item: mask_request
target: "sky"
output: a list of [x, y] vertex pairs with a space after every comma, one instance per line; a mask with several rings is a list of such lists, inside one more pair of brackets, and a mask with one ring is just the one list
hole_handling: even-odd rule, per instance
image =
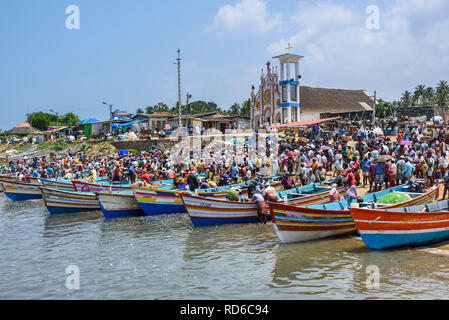
[[[27, 113], [54, 110], [60, 114], [73, 111], [82, 118], [108, 119], [109, 109], [102, 101], [112, 104], [113, 108], [135, 112], [137, 108], [164, 102], [173, 107], [178, 99], [176, 49], [181, 48], [182, 99], [184, 104], [187, 92], [192, 95], [191, 101], [198, 100], [213, 101], [225, 109], [250, 97], [251, 85], [259, 86], [261, 70], [269, 60], [276, 67], [279, 63], [271, 57], [285, 53], [289, 42], [292, 47], [291, 52], [304, 56], [300, 63], [301, 85], [349, 89], [363, 89], [385, 100], [398, 100], [405, 90], [413, 91], [417, 85], [435, 86], [439, 80], [449, 80], [449, 0], [337, 0], [321, 1], [269, 0], [195, 0], [187, 1], [135, 0], [131, 1], [117, 0], [1, 0], [0, 5], [0, 129], [7, 130], [25, 121]], [[71, 12], [66, 13], [66, 8], [74, 4], [79, 10], [79, 29], [67, 29], [66, 20], [73, 22]]]

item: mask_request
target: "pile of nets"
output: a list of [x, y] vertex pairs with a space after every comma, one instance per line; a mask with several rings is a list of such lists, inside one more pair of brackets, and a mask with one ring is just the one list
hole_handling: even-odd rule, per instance
[[408, 194], [397, 192], [393, 192], [391, 193], [390, 193], [381, 198], [377, 203], [382, 204], [395, 204], [410, 200], [411, 200], [411, 198]]

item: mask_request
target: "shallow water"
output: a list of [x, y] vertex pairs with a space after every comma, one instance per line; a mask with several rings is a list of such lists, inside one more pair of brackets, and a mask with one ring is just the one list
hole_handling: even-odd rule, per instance
[[[381, 252], [370, 251], [359, 237], [346, 237], [294, 244], [280, 244], [272, 225], [247, 224], [204, 227], [194, 227], [186, 214], [105, 220], [100, 212], [54, 215], [49, 214], [40, 199], [13, 203], [0, 193], [0, 299], [275, 299], [447, 299], [449, 287], [449, 250], [406, 249]], [[79, 268], [79, 289], [68, 289], [66, 268], [72, 264]], [[366, 283], [370, 278], [366, 268], [373, 265], [379, 268], [379, 286], [373, 288]]]

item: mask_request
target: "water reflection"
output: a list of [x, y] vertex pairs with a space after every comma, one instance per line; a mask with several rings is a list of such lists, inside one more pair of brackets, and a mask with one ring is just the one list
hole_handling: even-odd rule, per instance
[[184, 260], [189, 261], [200, 259], [207, 259], [212, 255], [233, 255], [235, 251], [239, 251], [244, 250], [248, 253], [257, 253], [268, 249], [277, 243], [277, 238], [271, 224], [263, 225], [255, 223], [249, 223], [247, 224], [235, 224], [217, 225], [201, 227], [192, 227], [185, 241]]
[[29, 212], [38, 210], [41, 211], [47, 211], [42, 199], [19, 201], [13, 201], [7, 198], [4, 194], [0, 194], [1, 200], [0, 204], [1, 212], [7, 216], [13, 217], [19, 213], [24, 212]]
[[46, 213], [44, 225], [44, 236], [52, 235], [51, 231], [66, 230], [66, 231], [73, 226], [87, 224], [98, 224], [103, 217], [101, 211], [85, 211], [87, 212], [68, 213], [54, 214]]
[[[381, 251], [370, 251], [359, 237], [345, 237], [293, 244], [280, 244], [271, 222], [264, 226], [256, 223], [194, 227], [186, 214], [104, 219], [100, 211], [50, 215], [41, 200], [12, 202], [3, 197], [0, 201], [0, 254], [4, 258], [0, 260], [0, 298], [37, 299], [186, 299], [298, 299], [447, 299], [449, 287], [449, 250], [422, 248]], [[82, 290], [69, 293], [65, 287], [66, 267], [71, 264], [79, 265], [82, 276]], [[367, 267], [372, 265], [379, 267], [379, 289], [367, 288]]]

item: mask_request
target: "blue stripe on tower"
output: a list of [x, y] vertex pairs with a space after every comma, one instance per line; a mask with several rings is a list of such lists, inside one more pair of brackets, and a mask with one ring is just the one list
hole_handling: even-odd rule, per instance
[[300, 104], [298, 103], [286, 102], [288, 103], [282, 103], [281, 102], [280, 107], [290, 107], [288, 106], [296, 107], [300, 107]]
[[286, 85], [290, 83], [291, 84], [295, 85], [299, 85], [299, 81], [289, 80], [286, 80], [278, 82], [281, 84], [279, 85]]

